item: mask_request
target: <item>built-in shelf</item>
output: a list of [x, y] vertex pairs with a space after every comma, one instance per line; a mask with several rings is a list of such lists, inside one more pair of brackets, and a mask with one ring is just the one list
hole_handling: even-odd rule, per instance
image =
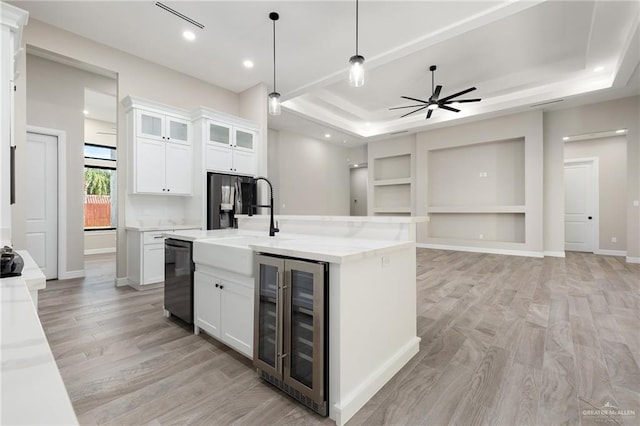
[[405, 184], [410, 186], [411, 182], [411, 178], [397, 178], [393, 179], [375, 180], [374, 179], [373, 185], [376, 186], [399, 185]]
[[403, 155], [398, 155], [375, 158], [374, 161], [374, 181], [381, 181], [404, 178], [411, 179], [411, 154], [401, 154]]
[[471, 206], [432, 206], [428, 207], [428, 211], [430, 214], [449, 213], [525, 213], [525, 205], [473, 205]]
[[401, 206], [399, 207], [378, 207], [374, 208], [374, 213], [406, 213], [410, 214], [412, 209], [408, 206]]

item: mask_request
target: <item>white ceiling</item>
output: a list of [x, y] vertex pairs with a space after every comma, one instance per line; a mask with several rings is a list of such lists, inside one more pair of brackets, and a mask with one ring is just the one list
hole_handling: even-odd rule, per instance
[[[512, 111], [530, 110], [532, 105], [563, 99], [544, 108], [557, 108], [640, 93], [638, 63], [640, 59], [640, 1], [360, 1], [359, 53], [366, 58], [365, 86], [358, 88], [349, 87], [347, 75], [348, 58], [355, 53], [355, 1], [307, 1], [165, 1], [167, 5], [206, 26], [201, 30], [156, 6], [154, 1], [116, 1], [102, 2], [14, 1], [34, 18], [239, 93], [263, 81], [272, 91], [272, 23], [267, 16], [272, 10], [281, 14], [277, 25], [277, 89], [285, 100], [282, 117], [270, 118], [269, 127], [287, 129], [318, 138], [329, 132], [333, 142], [353, 145], [407, 131], [412, 132]], [[482, 102], [463, 105], [461, 114], [437, 110], [428, 121], [422, 113], [399, 119], [402, 113], [388, 108], [408, 104], [400, 95], [427, 99], [431, 91], [431, 78], [427, 67], [436, 64], [435, 83], [443, 85], [441, 97], [474, 86], [478, 89], [465, 97], [482, 97]], [[180, 36], [185, 28], [195, 31], [197, 39], [189, 43]], [[243, 69], [242, 63], [246, 58], [256, 62], [252, 70]]]

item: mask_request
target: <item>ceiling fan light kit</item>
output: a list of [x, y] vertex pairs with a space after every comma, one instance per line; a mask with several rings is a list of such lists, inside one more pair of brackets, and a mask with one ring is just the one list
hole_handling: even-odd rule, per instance
[[356, 0], [356, 36], [355, 43], [356, 51], [354, 56], [349, 59], [350, 67], [349, 76], [349, 80], [350, 86], [355, 87], [360, 87], [364, 85], [364, 65], [365, 58], [358, 53], [358, 16], [359, 18], [358, 0]]
[[442, 109], [454, 112], [460, 112], [460, 110], [451, 106], [452, 105], [458, 105], [462, 103], [479, 102], [482, 98], [466, 99], [453, 99], [475, 90], [476, 90], [476, 87], [472, 87], [440, 99], [440, 93], [443, 86], [439, 85], [434, 87], [434, 74], [437, 67], [434, 65], [430, 65], [429, 70], [432, 74], [432, 93], [428, 100], [424, 100], [417, 98], [405, 96], [401, 96], [401, 98], [417, 102], [420, 104], [395, 107], [390, 108], [390, 110], [394, 110], [408, 108], [416, 108], [400, 117], [402, 118], [420, 111], [427, 109], [426, 119], [430, 118], [434, 110], [438, 109]]
[[269, 93], [268, 98], [268, 111], [270, 115], [281, 115], [281, 108], [280, 95], [276, 89], [276, 33], [275, 26], [276, 22], [279, 18], [279, 14], [275, 12], [270, 12], [269, 17], [273, 22], [273, 92]]

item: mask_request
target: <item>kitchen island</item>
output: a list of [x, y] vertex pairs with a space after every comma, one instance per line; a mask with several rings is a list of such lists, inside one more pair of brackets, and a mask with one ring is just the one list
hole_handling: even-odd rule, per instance
[[[418, 352], [419, 340], [416, 329], [416, 287], [415, 224], [427, 218], [391, 217], [345, 217], [277, 216], [281, 232], [274, 237], [267, 237], [268, 216], [239, 217], [239, 230], [165, 232], [167, 237], [194, 241], [193, 254], [196, 267], [195, 311], [198, 311], [199, 280], [218, 284], [214, 289], [229, 288], [228, 283], [238, 284], [229, 301], [235, 305], [227, 318], [222, 318], [221, 323], [204, 322], [203, 329], [250, 358], [253, 348], [254, 321], [251, 317], [256, 299], [251, 287], [255, 280], [255, 255], [262, 254], [328, 264], [328, 415], [340, 425], [346, 423], [372, 396]], [[213, 308], [224, 312], [224, 300], [218, 298]], [[199, 327], [196, 312], [196, 332]]]

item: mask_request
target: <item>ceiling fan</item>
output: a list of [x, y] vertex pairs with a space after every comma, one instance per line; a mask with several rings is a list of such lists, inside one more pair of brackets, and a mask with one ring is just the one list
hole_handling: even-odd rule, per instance
[[481, 101], [481, 98], [467, 99], [461, 99], [455, 100], [453, 99], [477, 89], [476, 87], [472, 87], [454, 94], [440, 99], [439, 97], [442, 87], [440, 84], [434, 88], [434, 73], [437, 67], [433, 65], [428, 68], [432, 74], [432, 93], [428, 100], [424, 100], [405, 96], [401, 96], [401, 98], [418, 102], [421, 104], [414, 105], [402, 106], [390, 108], [390, 110], [409, 108], [416, 108], [416, 109], [401, 116], [401, 118], [426, 109], [428, 110], [426, 117], [426, 120], [430, 118], [434, 110], [439, 108], [455, 112], [460, 112], [460, 110], [451, 106], [463, 103], [477, 102]]

